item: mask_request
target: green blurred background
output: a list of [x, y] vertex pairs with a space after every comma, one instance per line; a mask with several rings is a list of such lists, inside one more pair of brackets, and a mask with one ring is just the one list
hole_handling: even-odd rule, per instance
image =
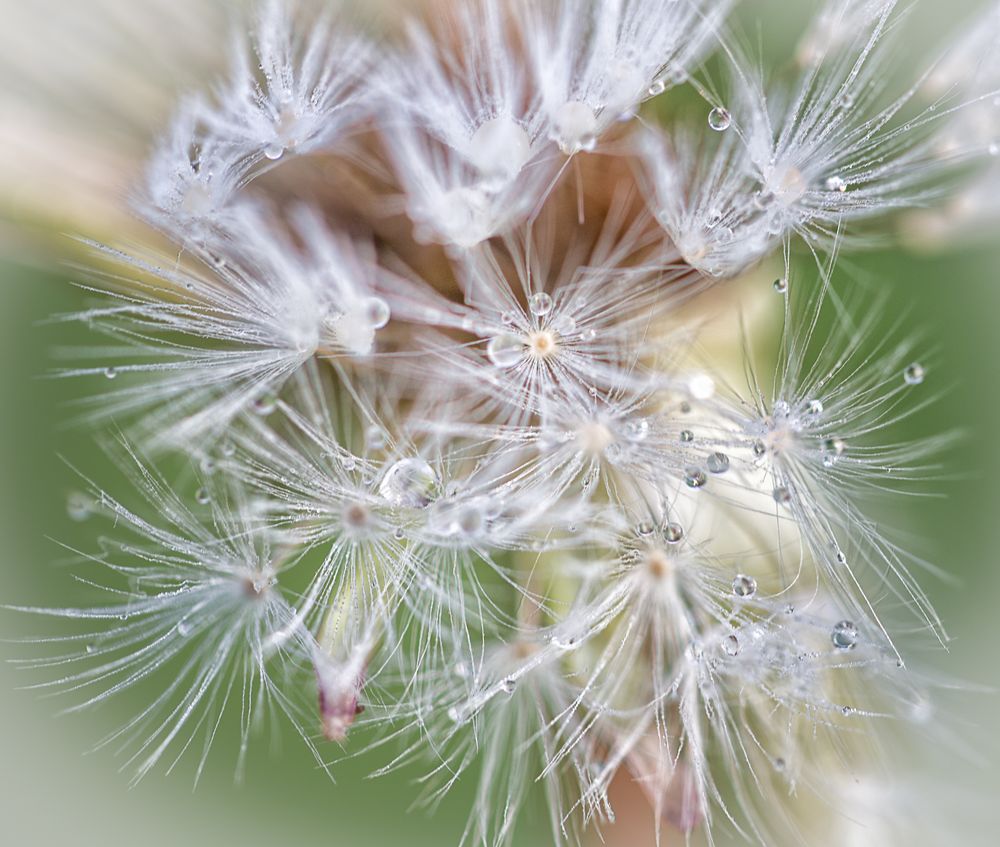
[[[88, 714], [56, 717], [63, 702], [18, 689], [30, 680], [7, 662], [0, 662], [0, 840], [7, 844], [54, 845], [248, 845], [444, 845], [457, 843], [472, 798], [473, 780], [467, 778], [433, 815], [408, 809], [416, 793], [411, 772], [373, 782], [364, 778], [374, 763], [364, 760], [338, 766], [335, 787], [293, 737], [252, 756], [244, 785], [233, 787], [237, 727], [229, 720], [201, 785], [192, 792], [192, 769], [184, 764], [171, 776], [157, 771], [132, 790], [110, 749], [85, 756], [86, 750], [137, 706], [128, 698]], [[890, 294], [884, 308], [887, 326], [905, 311], [907, 323], [940, 352], [925, 385], [944, 394], [938, 404], [897, 428], [898, 438], [960, 428], [965, 437], [947, 457], [947, 479], [934, 484], [940, 498], [902, 498], [891, 521], [910, 527], [923, 555], [957, 578], [957, 587], [923, 579], [954, 640], [950, 652], [925, 658], [953, 678], [999, 687], [1000, 575], [996, 552], [1000, 547], [1000, 231], [994, 237], [922, 255], [898, 249], [852, 255], [839, 275], [842, 286], [857, 285], [857, 268], [865, 283]], [[77, 252], [62, 232], [74, 232], [79, 218], [59, 214], [58, 196], [40, 207], [25, 202], [23, 184], [0, 198], [0, 466], [0, 530], [5, 546], [0, 562], [0, 603], [41, 604], [73, 603], [74, 589], [59, 542], [93, 549], [93, 527], [68, 518], [66, 497], [80, 485], [58, 454], [101, 478], [103, 460], [88, 434], [65, 428], [66, 399], [88, 387], [41, 378], [52, 364], [52, 348], [84, 339], [77, 329], [38, 323], [53, 314], [79, 308], [84, 298], [70, 283], [79, 276], [59, 263]], [[993, 844], [987, 798], [998, 794], [1000, 781], [990, 763], [997, 756], [997, 696], [970, 690], [947, 700], [948, 720], [964, 725], [963, 736], [988, 760], [983, 766], [946, 747], [912, 750], [930, 774], [968, 800], [955, 815], [955, 844]], [[0, 611], [0, 660], [24, 654], [16, 639], [46, 632], [46, 622]], [[747, 1], [742, 14], [747, 21], [763, 20], [776, 43], [797, 24], [781, 3]], [[920, 32], [925, 39], [973, 2], [941, 4], [923, 3]], [[45, 65], [59, 45], [40, 40], [31, 83], [46, 76]], [[518, 847], [550, 844], [541, 819], [517, 840]], [[13, 94], [33, 91], [26, 73], [12, 80]], [[14, 8], [11, 0], [1, 0], [0, 19]], [[49, 2], [54, 15], [71, 6]], [[113, 230], [117, 219], [111, 214], [102, 227]], [[917, 55], [925, 48], [917, 38], [911, 45]]]

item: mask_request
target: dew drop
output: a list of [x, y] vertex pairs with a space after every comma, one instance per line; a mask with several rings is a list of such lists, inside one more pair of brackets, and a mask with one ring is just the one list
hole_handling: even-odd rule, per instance
[[852, 649], [856, 646], [859, 634], [856, 625], [851, 621], [847, 620], [843, 620], [834, 625], [831, 635], [831, 640], [834, 647], [840, 650], [848, 650]]
[[265, 157], [272, 161], [280, 159], [283, 155], [286, 149], [283, 143], [278, 142], [274, 142], [265, 147], [264, 152]]
[[724, 639], [722, 645], [725, 652], [730, 656], [736, 656], [739, 654], [741, 646], [736, 635], [730, 635]]
[[687, 486], [693, 489], [703, 488], [707, 482], [706, 474], [698, 468], [688, 468], [685, 473], [685, 482]]
[[202, 487], [197, 490], [195, 494], [195, 498], [197, 502], [203, 505], [208, 504], [211, 500], [210, 494], [206, 488]]
[[646, 521], [638, 523], [635, 529], [636, 535], [643, 537], [647, 537], [653, 534], [654, 530], [653, 523]]
[[817, 399], [812, 400], [808, 401], [806, 408], [807, 414], [811, 416], [816, 417], [822, 414], [824, 410], [823, 402]]
[[393, 533], [393, 537], [397, 540], [403, 540], [405, 537], [405, 530], [401, 527], [397, 527]]
[[679, 438], [682, 443], [691, 443], [694, 439], [694, 433], [690, 430], [682, 430], [679, 435]]
[[825, 186], [828, 191], [839, 193], [845, 193], [847, 190], [847, 183], [841, 176], [836, 175], [828, 178], [825, 183]]
[[104, 373], [105, 377], [110, 380], [115, 379], [118, 374], [117, 368], [110, 366], [104, 369]]
[[[567, 337], [573, 334], [577, 328], [577, 321], [572, 317], [566, 314], [557, 316], [550, 322], [549, 327], [552, 331], [563, 337]], [[596, 336], [596, 332], [592, 329], [588, 330], [590, 337], [583, 340], [593, 340]]]
[[847, 448], [847, 444], [844, 440], [837, 438], [827, 438], [823, 444], [823, 462], [824, 466], [829, 468], [834, 466], [838, 462], [845, 452]]
[[913, 363], [906, 368], [904, 372], [904, 379], [907, 385], [919, 385], [924, 381], [926, 374], [924, 367], [918, 363]]
[[663, 532], [664, 539], [671, 544], [679, 543], [683, 538], [684, 533], [682, 528], [678, 523], [671, 522], [666, 525]]
[[191, 628], [190, 624], [186, 621], [181, 621], [176, 625], [176, 630], [179, 636], [183, 637], [187, 637], [191, 632]]
[[767, 448], [763, 441], [757, 440], [752, 444], [752, 453], [756, 459], [761, 459], [767, 454]]
[[789, 286], [787, 278], [782, 277], [775, 280], [773, 284], [773, 287], [776, 292], [780, 294], [785, 294], [788, 290]]
[[202, 458], [200, 465], [202, 472], [208, 475], [213, 474], [217, 468], [216, 461], [211, 457], [207, 456]]
[[453, 706], [447, 709], [447, 716], [452, 722], [457, 723], [460, 721], [461, 715], [459, 709]]
[[92, 504], [89, 498], [85, 495], [78, 492], [74, 492], [68, 496], [66, 506], [67, 514], [72, 521], [81, 522], [86, 520], [92, 515]]
[[623, 433], [626, 439], [633, 442], [642, 442], [648, 437], [649, 431], [649, 422], [645, 419], [630, 421], [625, 424], [623, 428]]
[[539, 292], [532, 295], [528, 300], [529, 309], [533, 315], [540, 317], [547, 315], [551, 310], [553, 306], [553, 299], [547, 292]]
[[708, 122], [711, 129], [715, 131], [720, 132], [727, 130], [731, 126], [732, 120], [731, 114], [725, 109], [721, 107], [716, 107], [711, 110], [708, 117]]
[[521, 340], [512, 335], [503, 334], [492, 337], [487, 344], [487, 356], [492, 364], [500, 368], [509, 368], [515, 366], [522, 360], [525, 348]]
[[236, 445], [230, 440], [226, 439], [221, 443], [220, 452], [224, 457], [229, 458], [235, 455], [236, 451]]
[[366, 428], [364, 436], [364, 442], [365, 446], [368, 451], [375, 451], [383, 449], [386, 445], [387, 441], [387, 434], [380, 426], [372, 424]]
[[787, 486], [779, 486], [774, 488], [773, 493], [773, 497], [776, 503], [786, 505], [791, 502], [791, 493]]
[[730, 466], [730, 459], [725, 453], [719, 452], [714, 452], [708, 456], [706, 463], [708, 470], [714, 474], [722, 474], [729, 470]]
[[419, 458], [406, 458], [395, 462], [386, 472], [379, 485], [379, 493], [390, 503], [396, 506], [411, 508], [425, 508], [435, 499], [440, 483], [435, 471], [428, 463]]
[[734, 578], [732, 585], [733, 592], [736, 596], [745, 598], [754, 596], [757, 589], [757, 584], [755, 579], [751, 576], [740, 574]]
[[252, 404], [253, 411], [258, 415], [263, 416], [267, 416], [273, 413], [277, 406], [277, 398], [272, 394], [268, 393], [255, 398]]
[[516, 686], [516, 678], [509, 676], [501, 680], [499, 686], [502, 691], [507, 694], [510, 695], [514, 693]]
[[382, 297], [370, 297], [365, 300], [362, 306], [362, 313], [370, 328], [377, 330], [385, 327], [388, 323], [391, 317], [391, 311], [387, 302]]
[[655, 97], [665, 92], [667, 86], [666, 79], [661, 78], [654, 81], [647, 90], [648, 97]]

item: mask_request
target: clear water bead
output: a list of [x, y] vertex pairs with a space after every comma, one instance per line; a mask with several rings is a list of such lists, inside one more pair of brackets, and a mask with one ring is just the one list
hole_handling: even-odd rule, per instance
[[701, 470], [697, 468], [688, 468], [685, 473], [685, 482], [688, 487], [695, 489], [701, 488], [705, 486], [707, 482], [706, 474]]
[[509, 676], [501, 680], [499, 686], [502, 691], [509, 695], [514, 693], [516, 686], [516, 678]]
[[669, 543], [674, 544], [679, 543], [683, 538], [684, 533], [682, 527], [676, 523], [673, 522], [666, 524], [663, 533], [664, 539]]
[[785, 294], [788, 290], [789, 285], [787, 278], [778, 278], [773, 282], [773, 287], [776, 292], [780, 294]]
[[825, 184], [827, 190], [832, 192], [843, 193], [847, 191], [847, 183], [842, 177], [834, 175], [828, 178]]
[[791, 493], [787, 486], [779, 486], [774, 488], [773, 493], [773, 497], [776, 503], [783, 505], [786, 505], [791, 502]]
[[197, 502], [203, 505], [208, 504], [211, 500], [210, 494], [206, 488], [202, 487], [196, 491], [195, 496]]
[[547, 315], [551, 310], [553, 306], [553, 298], [547, 293], [543, 292], [539, 292], [532, 295], [528, 300], [529, 309], [533, 315], [540, 317]]
[[654, 530], [653, 523], [646, 521], [638, 523], [635, 529], [636, 534], [641, 537], [647, 537], [653, 534]]
[[924, 367], [918, 363], [913, 363], [906, 368], [904, 372], [904, 379], [907, 385], [919, 385], [924, 381], [926, 374]]
[[694, 439], [694, 435], [692, 431], [688, 430], [682, 430], [679, 435], [679, 438], [682, 443], [691, 443]]
[[717, 107], [712, 109], [709, 114], [708, 121], [710, 128], [718, 132], [728, 130], [732, 123], [732, 117], [728, 110], [721, 107]]
[[723, 649], [728, 655], [734, 657], [738, 655], [740, 651], [740, 645], [739, 640], [736, 635], [730, 635], [723, 640]]
[[370, 297], [364, 302], [362, 311], [369, 326], [373, 329], [381, 329], [387, 325], [391, 316], [391, 311], [388, 303], [382, 297]]
[[87, 520], [90, 516], [92, 512], [92, 502], [87, 496], [79, 492], [73, 492], [67, 499], [66, 507], [67, 513], [70, 519], [76, 522], [81, 522]]
[[261, 416], [267, 416], [273, 413], [277, 406], [277, 398], [271, 394], [264, 394], [254, 399], [252, 406], [254, 413]]
[[116, 378], [118, 372], [116, 368], [112, 366], [108, 366], [110, 367], [105, 368], [104, 373], [105, 377], [110, 380]]
[[439, 481], [435, 472], [428, 463], [419, 458], [406, 458], [398, 461], [391, 466], [385, 474], [379, 486], [379, 492], [387, 501], [396, 506], [412, 508], [424, 508], [432, 502], [439, 486]]
[[806, 407], [807, 414], [814, 417], [821, 415], [824, 410], [823, 402], [817, 399], [809, 400]]
[[487, 356], [492, 364], [501, 368], [509, 368], [515, 366], [522, 360], [525, 348], [521, 340], [512, 335], [503, 334], [492, 337], [487, 345]]
[[728, 456], [721, 452], [715, 452], [708, 456], [706, 463], [708, 469], [711, 473], [718, 474], [724, 473], [730, 469], [730, 460]]
[[847, 448], [846, 442], [839, 438], [829, 438], [824, 441], [823, 448], [823, 463], [825, 467], [832, 467], [838, 462], [845, 452]]
[[757, 587], [756, 580], [751, 576], [740, 574], [735, 577], [732, 584], [733, 593], [739, 597], [751, 597], [756, 593]]
[[831, 640], [835, 648], [842, 650], [848, 650], [852, 649], [856, 646], [859, 634], [856, 625], [851, 621], [847, 620], [843, 620], [834, 625], [831, 635]]

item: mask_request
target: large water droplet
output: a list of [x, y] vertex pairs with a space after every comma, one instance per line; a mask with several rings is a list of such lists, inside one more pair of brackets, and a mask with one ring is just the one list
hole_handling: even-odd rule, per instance
[[745, 598], [751, 597], [756, 593], [757, 587], [756, 580], [750, 576], [741, 574], [734, 578], [732, 585], [733, 592], [736, 596]]
[[675, 544], [680, 542], [683, 538], [684, 533], [682, 528], [678, 523], [670, 522], [664, 528], [663, 535], [667, 543]]
[[501, 368], [509, 368], [515, 366], [522, 360], [525, 350], [525, 346], [519, 338], [508, 334], [501, 334], [491, 338], [487, 345], [487, 355], [492, 364]]
[[836, 175], [828, 178], [825, 183], [825, 186], [828, 191], [840, 193], [846, 192], [847, 188], [847, 182], [841, 177]]
[[789, 285], [787, 278], [782, 277], [775, 280], [773, 284], [774, 290], [780, 294], [785, 294], [788, 290]]
[[706, 463], [708, 469], [711, 473], [718, 474], [722, 474], [729, 470], [730, 466], [730, 459], [725, 453], [719, 452], [714, 452], [708, 456]]
[[732, 120], [731, 114], [725, 108], [717, 107], [711, 110], [709, 114], [708, 121], [710, 128], [718, 132], [726, 131], [731, 126]]
[[904, 379], [907, 385], [917, 385], [922, 383], [926, 376], [926, 371], [922, 365], [918, 363], [913, 363], [906, 368], [904, 372]]
[[835, 648], [842, 650], [847, 650], [852, 649], [856, 646], [859, 634], [856, 625], [851, 621], [847, 620], [843, 620], [834, 625], [831, 635], [831, 640]]
[[549, 313], [553, 306], [553, 299], [547, 292], [539, 292], [532, 295], [528, 300], [529, 309], [533, 315], [540, 317]]
[[391, 315], [391, 311], [387, 302], [382, 297], [370, 297], [365, 300], [362, 307], [362, 313], [369, 326], [373, 329], [380, 329], [386, 326], [390, 319]]
[[724, 639], [722, 645], [725, 652], [730, 656], [736, 657], [740, 651], [740, 642], [736, 635], [730, 635]]
[[428, 463], [419, 458], [406, 458], [396, 462], [388, 469], [379, 485], [379, 493], [390, 503], [396, 506], [411, 508], [424, 508], [432, 502], [436, 495], [439, 484], [438, 476]]
[[689, 488], [697, 489], [705, 486], [707, 482], [706, 474], [700, 468], [688, 468], [685, 473], [685, 483]]
[[258, 415], [263, 416], [267, 416], [273, 413], [277, 406], [277, 399], [272, 393], [267, 393], [254, 399], [252, 406], [254, 412]]

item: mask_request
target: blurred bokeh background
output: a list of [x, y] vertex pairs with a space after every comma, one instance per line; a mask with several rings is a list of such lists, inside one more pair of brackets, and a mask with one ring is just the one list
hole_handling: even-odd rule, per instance
[[[67, 514], [67, 501], [80, 484], [66, 461], [99, 479], [113, 476], [90, 434], [65, 427], [68, 400], [94, 387], [47, 379], [53, 347], [86, 342], [81, 328], [43, 324], [49, 316], [81, 307], [78, 234], [114, 242], [143, 234], [128, 213], [128, 187], [136, 181], [143, 153], [168, 116], [172, 101], [218, 64], [234, 3], [41, 0], [30, 4], [0, 0], [6, 31], [0, 41], [0, 321], [0, 604], [72, 604], [74, 587], [66, 566], [67, 547], [93, 548], [93, 531]], [[57, 717], [65, 702], [20, 689], [31, 680], [5, 660], [18, 656], [17, 639], [46, 633], [46, 622], [0, 611], [0, 824], [0, 840], [8, 844], [143, 845], [428, 845], [457, 844], [471, 800], [474, 782], [466, 779], [433, 815], [412, 806], [415, 771], [373, 781], [364, 778], [374, 765], [363, 758], [337, 765], [335, 786], [293, 737], [257, 749], [242, 785], [234, 786], [237, 732], [231, 720], [196, 791], [190, 766], [153, 774], [132, 790], [110, 747], [86, 756], [88, 749], [138, 706], [127, 698], [91, 713]], [[999, 686], [1000, 599], [1000, 320], [1000, 229], [990, 226], [947, 243], [928, 245], [925, 232], [912, 230], [901, 246], [847, 256], [837, 274], [838, 285], [871, 287], [886, 294], [885, 325], [902, 314], [938, 353], [926, 383], [942, 395], [936, 404], [898, 427], [898, 439], [960, 428], [964, 438], [947, 456], [944, 477], [931, 485], [939, 496], [898, 499], [889, 520], [908, 529], [911, 545], [956, 578], [953, 586], [926, 576], [924, 583], [954, 639], [949, 652], [923, 657], [948, 677], [979, 686]], [[927, 775], [952, 788], [940, 801], [954, 810], [955, 845], [995, 844], [989, 799], [1000, 792], [996, 770], [998, 698], [971, 687], [941, 702], [942, 719], [954, 724], [980, 761], [953, 744], [929, 749], [914, 739], [911, 776]], [[752, 40], [759, 28], [775, 55], [785, 54], [815, 4], [744, 0], [741, 17]], [[980, 2], [925, 0], [917, 5], [901, 64], [926, 56], [940, 36]], [[516, 843], [525, 847], [550, 844], [541, 815]], [[642, 847], [645, 838], [622, 824], [610, 839]]]

